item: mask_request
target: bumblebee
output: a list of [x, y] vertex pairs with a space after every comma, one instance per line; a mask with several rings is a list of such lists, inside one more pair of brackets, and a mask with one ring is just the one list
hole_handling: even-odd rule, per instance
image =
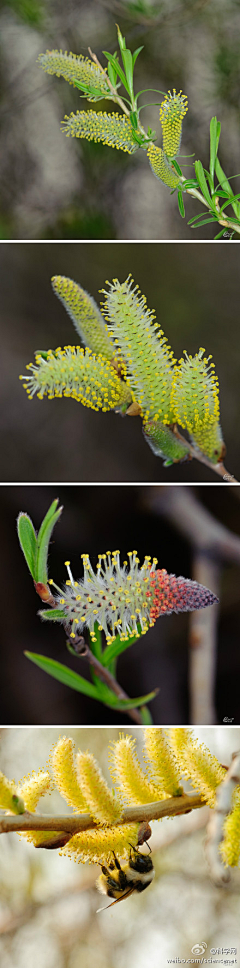
[[98, 890], [109, 897], [115, 899], [108, 907], [129, 896], [134, 892], [140, 893], [148, 887], [154, 878], [155, 873], [152, 861], [149, 855], [147, 856], [140, 853], [137, 848], [130, 845], [130, 849], [128, 861], [121, 866], [119, 861], [113, 851], [113, 859], [108, 867], [101, 865], [101, 874], [96, 882]]

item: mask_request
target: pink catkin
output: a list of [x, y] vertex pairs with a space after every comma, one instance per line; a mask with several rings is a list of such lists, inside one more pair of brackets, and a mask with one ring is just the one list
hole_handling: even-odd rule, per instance
[[155, 622], [159, 616], [173, 612], [190, 611], [196, 610], [217, 603], [218, 599], [213, 593], [203, 586], [196, 582], [182, 577], [177, 577], [172, 574], [169, 575], [165, 569], [158, 569], [152, 574], [148, 591], [146, 597], [153, 597], [150, 612], [150, 621]]

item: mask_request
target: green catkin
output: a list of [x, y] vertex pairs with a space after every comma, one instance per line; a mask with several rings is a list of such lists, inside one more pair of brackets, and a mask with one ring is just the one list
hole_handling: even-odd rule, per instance
[[170, 735], [171, 745], [182, 772], [191, 782], [192, 786], [197, 789], [206, 799], [209, 806], [214, 806], [216, 789], [225, 777], [225, 771], [221, 766], [216, 757], [211, 754], [207, 747], [203, 744], [199, 744], [198, 740], [194, 739], [191, 729], [177, 728], [172, 728]]
[[180, 180], [180, 176], [168, 161], [168, 160], [162, 149], [151, 143], [147, 150], [147, 154], [152, 171], [157, 178], [173, 190], [178, 186]]
[[134, 140], [131, 123], [128, 117], [115, 113], [109, 114], [106, 112], [95, 112], [91, 110], [73, 113], [73, 111], [70, 116], [66, 116], [62, 124], [64, 133], [68, 136], [87, 139], [88, 141], [101, 142], [106, 145], [123, 151], [131, 154], [137, 150], [139, 146]]
[[64, 306], [70, 317], [77, 331], [85, 345], [97, 355], [102, 354], [110, 363], [113, 358], [114, 354], [114, 344], [109, 337], [104, 319], [94, 299], [72, 279], [62, 276], [54, 276], [51, 281], [54, 292]]
[[178, 439], [172, 431], [170, 427], [164, 425], [159, 421], [149, 420], [143, 422], [143, 433], [146, 441], [155, 455], [161, 457], [164, 461], [164, 466], [169, 466], [176, 462], [187, 460], [189, 453], [189, 446]]
[[194, 357], [190, 356], [185, 352], [185, 357], [180, 360], [174, 371], [172, 394], [172, 406], [175, 411], [175, 419], [182, 427], [187, 429], [193, 440], [199, 448], [213, 463], [217, 463], [221, 456], [223, 445], [223, 441], [219, 419], [219, 383], [214, 371], [214, 364], [209, 362], [213, 357], [204, 357], [205, 349], [201, 348]]
[[160, 798], [163, 791], [170, 796], [175, 797], [183, 794], [183, 788], [180, 784], [181, 772], [178, 765], [177, 760], [167, 740], [166, 735], [162, 729], [149, 727], [144, 731], [145, 751], [145, 760], [153, 783]]
[[[80, 83], [99, 90], [103, 97], [109, 97], [110, 93], [104, 72], [99, 69], [93, 62], [81, 55], [77, 55], [59, 50], [47, 50], [44, 54], [40, 54], [37, 61], [45, 72], [52, 75], [61, 76], [71, 84], [74, 84], [76, 80]], [[91, 96], [88, 96], [88, 100], [92, 100]]]
[[21, 376], [20, 379], [26, 381], [23, 385], [31, 400], [36, 392], [40, 400], [46, 395], [50, 399], [57, 397], [71, 397], [75, 400], [92, 409], [105, 411], [120, 407], [131, 401], [131, 391], [118, 376], [115, 369], [104, 357], [93, 354], [87, 347], [84, 351], [81, 347], [68, 346], [63, 349], [58, 348], [54, 351], [48, 350], [45, 360], [41, 354], [36, 353], [36, 363], [26, 366], [31, 372], [31, 376]]
[[161, 104], [159, 113], [163, 137], [163, 150], [168, 157], [175, 158], [178, 154], [180, 149], [182, 132], [182, 121], [188, 110], [186, 97], [181, 91], [177, 95], [175, 88], [172, 95], [170, 90]]
[[102, 305], [109, 327], [110, 337], [115, 340], [116, 350], [120, 360], [124, 359], [125, 369], [125, 376], [131, 388], [133, 397], [139, 405], [145, 422], [151, 417], [155, 420], [160, 419], [163, 424], [171, 423], [173, 415], [170, 405], [172, 377], [174, 361], [172, 352], [162, 331], [156, 322], [155, 313], [147, 308], [146, 299], [129, 275], [125, 282], [121, 284], [118, 279], [114, 279], [109, 285], [109, 291], [101, 290], [105, 296], [105, 301]]

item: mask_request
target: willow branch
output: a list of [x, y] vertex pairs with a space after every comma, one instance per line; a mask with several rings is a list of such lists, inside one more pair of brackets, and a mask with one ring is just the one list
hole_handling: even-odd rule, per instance
[[[83, 646], [83, 637], [76, 638], [74, 645], [74, 652], [81, 658], [85, 658], [88, 663], [93, 667], [95, 672], [101, 681], [117, 696], [119, 700], [129, 701], [129, 697], [116, 680], [107, 667], [103, 666], [92, 652], [85, 640]], [[141, 714], [138, 710], [133, 708], [125, 711], [133, 721], [139, 725], [143, 725]], [[80, 649], [78, 651], [78, 644], [80, 645]]]
[[193, 447], [186, 439], [178, 430], [178, 428], [174, 424], [173, 432], [177, 438], [185, 444], [187, 443], [189, 451], [190, 456], [198, 461], [202, 463], [227, 482], [230, 482], [235, 484], [239, 483], [227, 470], [222, 462], [214, 464], [210, 461], [208, 457]]
[[[38, 830], [49, 831], [59, 831], [68, 833], [72, 836], [77, 833], [92, 829], [96, 829], [100, 826], [92, 819], [90, 814], [68, 815], [57, 816], [32, 814], [27, 811], [20, 815], [6, 815], [1, 818], [0, 823], [0, 834], [17, 831], [34, 831]], [[183, 814], [206, 805], [206, 799], [200, 794], [192, 794], [194, 795], [183, 794], [182, 796], [170, 798], [163, 801], [158, 801], [141, 805], [126, 807], [123, 811], [121, 818], [110, 826], [120, 826], [131, 823], [140, 823], [157, 819]], [[100, 830], [104, 829], [102, 825]], [[107, 824], [105, 829], [108, 829]]]
[[119, 105], [127, 116], [129, 117], [130, 112], [126, 106], [124, 102], [112, 84], [109, 78], [107, 73], [102, 66], [98, 59], [96, 55], [92, 52], [90, 47], [88, 47], [89, 53], [93, 61], [103, 74], [106, 82], [111, 92], [113, 98]]

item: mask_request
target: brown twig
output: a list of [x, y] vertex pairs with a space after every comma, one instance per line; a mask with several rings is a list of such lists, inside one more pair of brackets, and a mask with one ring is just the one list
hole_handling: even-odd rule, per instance
[[[48, 831], [64, 831], [72, 836], [77, 833], [91, 829], [95, 829], [100, 826], [92, 819], [90, 814], [68, 815], [57, 816], [32, 814], [27, 811], [20, 815], [6, 815], [1, 818], [0, 823], [0, 834], [17, 831], [35, 831], [39, 830]], [[113, 826], [120, 826], [131, 823], [135, 823], [183, 814], [195, 809], [203, 807], [207, 802], [202, 795], [198, 794], [189, 795], [184, 793], [181, 797], [172, 797], [166, 800], [134, 806], [126, 807], [123, 811], [121, 818]]]
[[[130, 701], [130, 698], [107, 668], [100, 663], [89, 647], [83, 636], [75, 636], [74, 644], [71, 643], [71, 649], [77, 657], [84, 658], [93, 667], [96, 674], [103, 683], [117, 696], [119, 700]], [[53, 609], [57, 606], [57, 602], [47, 584], [34, 582], [35, 590], [43, 602], [48, 604]], [[138, 709], [135, 708], [126, 710], [126, 714], [138, 725], [143, 725], [141, 714]], [[63, 627], [68, 638], [72, 631], [67, 622], [63, 622]]]
[[173, 432], [177, 438], [179, 440], [188, 445], [189, 453], [192, 458], [202, 463], [228, 483], [236, 484], [240, 483], [227, 471], [222, 461], [216, 464], [212, 463], [209, 458], [199, 451], [195, 449], [177, 429], [176, 425], [173, 426]]

